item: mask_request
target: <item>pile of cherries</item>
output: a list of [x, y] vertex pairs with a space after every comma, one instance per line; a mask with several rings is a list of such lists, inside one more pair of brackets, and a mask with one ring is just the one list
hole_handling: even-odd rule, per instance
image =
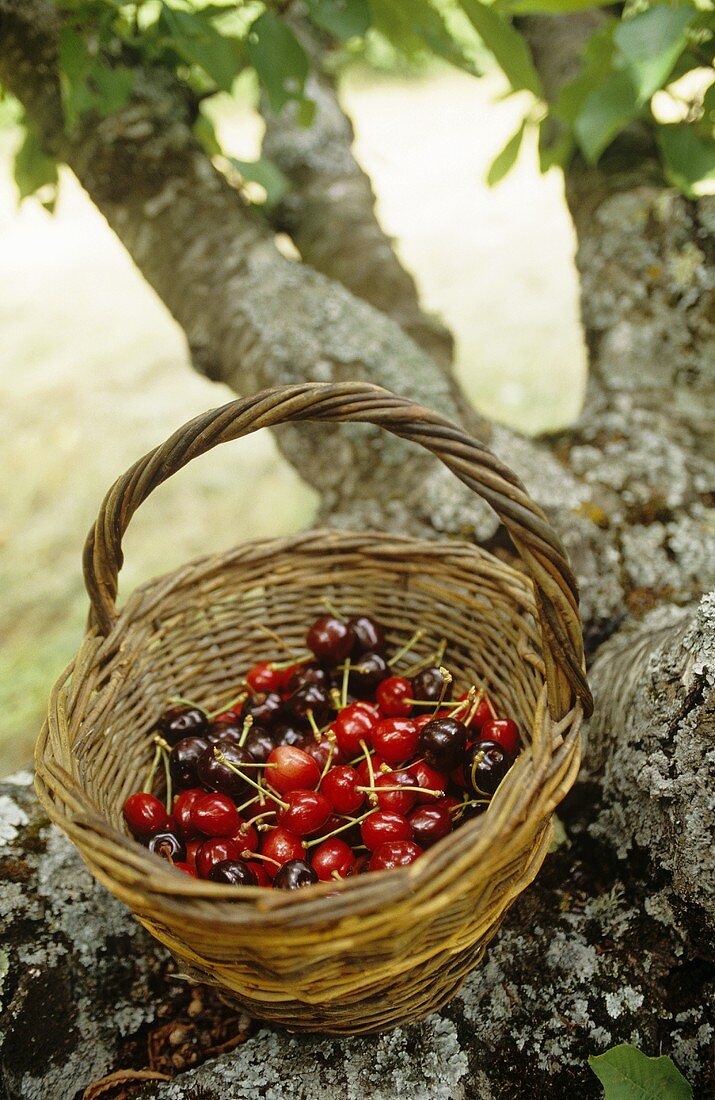
[[[128, 796], [123, 808], [125, 822], [135, 838], [186, 874], [218, 883], [288, 889], [409, 865], [466, 819], [483, 811], [519, 751], [519, 730], [513, 719], [497, 716], [487, 696], [473, 687], [452, 702], [453, 678], [443, 665], [444, 645], [399, 676], [393, 672], [422, 634], [418, 633], [388, 661], [383, 627], [371, 617], [360, 616], [347, 621], [328, 613], [311, 625], [306, 638], [309, 656], [287, 662], [259, 662], [247, 673], [240, 696], [221, 712], [211, 714], [188, 700], [173, 701], [158, 721], [154, 761], [143, 790]], [[167, 785], [164, 803], [150, 791], [162, 762]]]

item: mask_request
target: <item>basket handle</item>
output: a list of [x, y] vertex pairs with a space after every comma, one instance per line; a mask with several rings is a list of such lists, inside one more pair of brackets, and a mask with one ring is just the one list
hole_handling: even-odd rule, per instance
[[370, 423], [424, 447], [443, 462], [466, 485], [491, 505], [505, 526], [533, 581], [542, 636], [550, 710], [560, 720], [578, 699], [588, 715], [592, 710], [592, 699], [586, 679], [577, 586], [560, 541], [540, 508], [532, 502], [518, 478], [483, 445], [462, 429], [416, 403], [366, 382], [306, 383], [266, 390], [204, 413], [182, 426], [165, 442], [138, 460], [108, 491], [84, 548], [84, 575], [91, 606], [90, 622], [105, 636], [109, 634], [117, 618], [116, 600], [119, 571], [123, 563], [122, 538], [135, 511], [154, 489], [192, 460], [221, 443], [290, 421]]

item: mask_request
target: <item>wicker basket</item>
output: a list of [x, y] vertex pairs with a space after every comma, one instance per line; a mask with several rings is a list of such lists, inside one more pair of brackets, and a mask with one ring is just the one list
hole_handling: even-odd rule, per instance
[[[511, 471], [462, 430], [412, 402], [365, 383], [299, 385], [267, 391], [197, 417], [139, 461], [111, 487], [87, 542], [84, 566], [92, 609], [80, 652], [52, 690], [48, 717], [36, 748], [37, 792], [51, 819], [70, 836], [95, 877], [133, 910], [143, 925], [175, 954], [185, 974], [219, 985], [251, 1014], [294, 1030], [352, 1033], [382, 1030], [423, 1016], [449, 1000], [479, 960], [513, 899], [535, 877], [550, 843], [550, 815], [574, 781], [579, 762], [579, 727], [592, 704], [585, 676], [576, 586], [558, 539]], [[462, 683], [483, 682], [498, 706], [519, 720], [526, 745], [485, 812], [444, 839], [408, 868], [290, 892], [229, 888], [179, 874], [127, 836], [120, 811], [124, 800], [141, 782], [153, 750], [151, 732], [167, 697], [178, 692], [211, 707], [219, 703], [267, 645], [265, 627], [300, 647], [308, 620], [323, 612], [326, 594], [347, 615], [364, 611], [384, 622], [391, 642], [400, 644], [419, 626], [426, 631], [423, 654], [441, 637], [448, 639], [447, 663]], [[155, 488], [192, 459], [219, 444], [286, 421], [365, 422], [422, 445], [493, 506], [508, 530], [531, 578], [470, 544], [416, 540], [367, 532], [314, 531], [294, 537], [244, 543], [229, 553], [197, 560], [136, 590], [120, 612], [115, 608], [122, 536], [134, 512]]]

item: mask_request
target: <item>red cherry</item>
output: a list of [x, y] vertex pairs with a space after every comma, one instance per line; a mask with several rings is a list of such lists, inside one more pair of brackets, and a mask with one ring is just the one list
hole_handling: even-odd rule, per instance
[[137, 837], [147, 837], [154, 833], [170, 828], [169, 815], [163, 803], [153, 795], [145, 792], [138, 792], [129, 796], [126, 800], [123, 807], [123, 814], [130, 831]]
[[346, 765], [340, 765], [330, 769], [325, 775], [321, 783], [320, 791], [338, 814], [350, 814], [356, 812], [364, 803], [365, 793], [356, 789], [362, 785], [359, 774], [354, 768]]
[[405, 718], [389, 718], [381, 721], [375, 728], [372, 736], [374, 748], [382, 755], [388, 764], [394, 765], [403, 763], [415, 754], [419, 738], [419, 732], [412, 720]]
[[266, 862], [264, 866], [269, 877], [273, 879], [278, 869], [274, 863], [278, 863], [281, 866], [290, 860], [297, 859], [303, 859], [305, 855], [305, 849], [301, 840], [297, 835], [285, 828], [279, 826], [266, 834], [261, 853], [275, 862]]
[[211, 869], [215, 864], [224, 860], [238, 860], [241, 856], [240, 846], [233, 840], [229, 838], [216, 838], [212, 837], [201, 844], [196, 853], [196, 869], [199, 877], [205, 879]]
[[345, 759], [343, 754], [337, 745], [331, 742], [327, 737], [323, 737], [320, 741], [307, 739], [303, 747], [305, 752], [315, 760], [321, 772], [330, 759], [331, 764], [338, 764], [343, 763]]
[[203, 798], [207, 792], [200, 788], [191, 788], [180, 793], [174, 803], [172, 812], [182, 836], [187, 840], [196, 837], [199, 831], [192, 820], [192, 810], [198, 799]]
[[198, 851], [205, 841], [202, 839], [194, 839], [186, 842], [186, 862], [193, 871], [196, 872], [196, 862]]
[[247, 861], [247, 865], [253, 873], [257, 881], [256, 882], [257, 886], [272, 888], [271, 880], [266, 869], [266, 865], [257, 861]]
[[363, 821], [361, 827], [361, 834], [363, 842], [369, 850], [374, 851], [382, 844], [388, 841], [399, 840], [410, 840], [413, 834], [411, 825], [406, 817], [393, 811], [385, 810], [377, 810]]
[[[356, 769], [360, 780], [360, 785], [366, 786], [371, 784], [370, 768], [367, 759], [364, 759], [359, 762]], [[372, 773], [373, 777], [381, 773], [383, 767], [391, 771], [384, 758], [373, 752], [370, 757], [370, 765], [372, 768]]]
[[218, 793], [209, 793], [196, 801], [193, 807], [191, 816], [194, 827], [206, 836], [228, 837], [239, 827], [240, 819], [234, 802], [229, 796]]
[[349, 845], [338, 837], [334, 837], [326, 840], [317, 847], [312, 857], [312, 865], [317, 874], [320, 881], [329, 881], [335, 877], [335, 871], [340, 878], [345, 878], [350, 874], [355, 862], [355, 856]]
[[492, 709], [487, 701], [486, 697], [482, 697], [478, 704], [476, 709], [469, 723], [470, 729], [480, 732], [485, 723], [493, 719], [494, 715]]
[[331, 615], [326, 615], [317, 619], [308, 632], [306, 639], [307, 646], [313, 652], [317, 659], [327, 665], [334, 666], [345, 660], [350, 654], [355, 643], [355, 635], [347, 623]]
[[381, 793], [377, 792], [378, 807], [383, 810], [392, 810], [399, 814], [406, 815], [414, 806], [417, 800], [417, 792], [409, 789], [418, 785], [417, 780], [413, 774], [404, 770], [398, 770], [378, 774], [375, 779], [375, 788], [399, 786], [404, 789], [397, 791], [389, 789]]
[[361, 740], [370, 748], [372, 732], [378, 722], [375, 715], [363, 705], [355, 703], [341, 710], [336, 719], [333, 726], [338, 746], [347, 758], [353, 757], [362, 751]]
[[[230, 839], [234, 840], [243, 850], [249, 850], [256, 853], [259, 849], [259, 836], [256, 827], [239, 817], [238, 819], [239, 823], [237, 828], [230, 835]], [[265, 818], [269, 822], [275, 819], [272, 818]]]
[[498, 719], [486, 721], [481, 728], [480, 740], [486, 740], [496, 743], [510, 755], [515, 755], [518, 751], [520, 742], [518, 725], [511, 718]]
[[225, 711], [217, 715], [211, 719], [210, 731], [213, 736], [218, 736], [223, 734], [226, 728], [240, 727], [241, 723], [240, 714], [240, 707]]
[[[332, 813], [322, 827], [315, 831], [314, 838], [326, 837], [334, 833], [336, 829], [346, 824], [344, 818]], [[345, 832], [342, 836], [345, 840]], [[352, 829], [347, 831], [352, 832]]]
[[187, 862], [175, 861], [173, 863], [173, 867], [195, 878], [198, 877], [194, 866], [193, 869]]
[[376, 692], [376, 700], [383, 714], [390, 717], [406, 717], [411, 713], [414, 696], [411, 681], [403, 677], [393, 676], [382, 681], [378, 686]]
[[295, 746], [281, 745], [276, 748], [269, 754], [266, 769], [266, 777], [269, 784], [280, 793], [286, 793], [296, 789], [314, 790], [320, 782], [320, 770], [316, 761], [304, 751]]
[[299, 836], [306, 836], [317, 831], [323, 827], [330, 816], [332, 809], [331, 804], [323, 794], [310, 790], [294, 790], [286, 793], [286, 801], [289, 807], [279, 809], [277, 819], [278, 824]]
[[281, 692], [286, 686], [285, 669], [275, 669], [269, 662], [259, 662], [250, 669], [246, 676], [246, 681], [253, 692], [262, 693]]
[[449, 795], [437, 800], [433, 805], [445, 808], [452, 816], [452, 811], [457, 807], [461, 805], [463, 800], [455, 796]]
[[[418, 761], [413, 764], [409, 765], [407, 770], [417, 778], [419, 787], [425, 789], [418, 792], [417, 803], [433, 803], [443, 796], [448, 786], [448, 778], [445, 774], [434, 769], [424, 761]], [[426, 793], [426, 790], [441, 792], [435, 795]]]
[[416, 844], [408, 840], [384, 842], [373, 854], [368, 865], [368, 871], [377, 871], [390, 870], [410, 865], [423, 853], [423, 849]]
[[419, 732], [421, 732], [422, 728], [436, 716], [432, 713], [427, 714], [421, 714], [413, 718], [414, 723]]
[[423, 805], [410, 814], [409, 821], [413, 830], [414, 838], [423, 848], [427, 848], [450, 833], [453, 827], [452, 817], [448, 808], [440, 805]]

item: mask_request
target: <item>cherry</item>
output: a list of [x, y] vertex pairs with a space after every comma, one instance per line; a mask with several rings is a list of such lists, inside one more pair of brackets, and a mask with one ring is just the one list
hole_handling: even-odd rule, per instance
[[314, 758], [322, 774], [324, 768], [333, 764], [338, 764], [343, 762], [345, 758], [339, 749], [337, 744], [325, 737], [318, 740], [307, 739], [303, 747], [305, 752]]
[[424, 761], [420, 760], [408, 766], [408, 770], [416, 777], [419, 787], [423, 789], [418, 792], [417, 803], [434, 803], [442, 796], [425, 793], [429, 790], [445, 792], [448, 785], [448, 779], [445, 774], [434, 769]]
[[250, 669], [246, 675], [246, 682], [253, 693], [265, 693], [280, 692], [286, 687], [285, 670], [275, 668], [271, 663], [259, 662]]
[[[492, 720], [494, 716], [493, 712], [486, 698], [482, 696], [469, 722], [469, 728], [474, 730], [481, 731], [485, 723]], [[466, 695], [463, 697], [466, 699]]]
[[196, 863], [197, 854], [204, 842], [203, 838], [199, 838], [186, 841], [186, 862], [195, 876], [197, 874]]
[[491, 719], [483, 724], [481, 731], [481, 740], [490, 741], [499, 745], [508, 755], [515, 755], [519, 747], [519, 730], [517, 724], [511, 719], [505, 718], [503, 719]]
[[167, 742], [173, 745], [187, 736], [204, 736], [208, 729], [208, 719], [206, 714], [201, 708], [188, 704], [177, 704], [166, 709], [157, 723], [158, 730]]
[[[403, 769], [389, 772], [380, 773], [375, 779], [375, 783], [378, 806], [383, 810], [390, 810], [405, 816], [413, 808], [417, 800], [417, 792], [410, 789], [418, 786], [417, 780], [413, 774]], [[398, 790], [389, 789], [397, 786], [404, 789]], [[380, 791], [384, 787], [388, 787], [386, 791]]]
[[198, 760], [209, 746], [209, 742], [205, 737], [185, 737], [174, 745], [169, 754], [169, 763], [171, 778], [176, 787], [196, 787], [199, 782], [197, 770]]
[[378, 722], [375, 715], [362, 704], [356, 703], [342, 709], [333, 724], [333, 728], [338, 746], [347, 757], [355, 756], [363, 750], [359, 742], [363, 741], [370, 746], [372, 732]]
[[190, 866], [189, 863], [182, 861], [174, 861], [172, 866], [176, 869], [195, 878], [197, 877], [195, 867]]
[[241, 848], [237, 842], [229, 838], [211, 838], [201, 843], [196, 852], [196, 869], [199, 877], [205, 879], [214, 865], [225, 860], [238, 860], [241, 856]]
[[270, 753], [280, 742], [279, 729], [269, 732], [259, 726], [252, 726], [245, 739], [243, 747], [256, 763], [265, 763]]
[[464, 770], [467, 789], [476, 796], [484, 798], [492, 796], [509, 769], [511, 761], [502, 747], [494, 742], [488, 741], [481, 741], [467, 750]]
[[443, 694], [442, 692], [445, 681], [439, 667], [431, 667], [415, 675], [412, 679], [412, 685], [415, 698], [425, 700], [437, 702], [440, 698], [446, 700], [450, 699], [452, 694], [452, 682], [448, 681]]
[[355, 644], [352, 653], [357, 656], [370, 652], [376, 652], [383, 656], [386, 645], [384, 629], [375, 619], [365, 615], [361, 615], [350, 619], [348, 625], [355, 637]]
[[355, 641], [355, 636], [348, 624], [330, 614], [319, 618], [313, 623], [306, 636], [306, 643], [308, 647], [318, 660], [330, 666], [336, 665], [343, 661], [351, 654]]
[[225, 837], [229, 836], [239, 827], [240, 819], [235, 804], [232, 799], [221, 793], [210, 793], [205, 795], [194, 803], [191, 816], [194, 825], [203, 835]]
[[237, 886], [257, 886], [258, 882], [253, 869], [248, 863], [240, 859], [226, 859], [214, 864], [210, 869], [207, 875], [209, 881]]
[[266, 862], [265, 866], [268, 876], [273, 878], [277, 870], [276, 863], [281, 866], [291, 860], [299, 860], [304, 857], [305, 851], [303, 843], [299, 837], [287, 829], [279, 826], [267, 833], [262, 849], [262, 855], [275, 862]]
[[404, 762], [414, 755], [418, 744], [419, 734], [412, 720], [405, 718], [388, 718], [379, 722], [372, 733], [372, 742], [375, 749], [385, 760], [389, 764], [396, 765]]
[[283, 701], [281, 695], [276, 692], [259, 692], [244, 701], [241, 710], [241, 719], [251, 716], [255, 725], [267, 728], [274, 724], [282, 715]]
[[[376, 753], [371, 753], [368, 766], [368, 760], [364, 759], [359, 762], [356, 769], [360, 780], [360, 784], [364, 786], [371, 785], [373, 777], [377, 776], [384, 769], [390, 770], [384, 759]], [[372, 778], [370, 772], [370, 765], [372, 769]]]
[[355, 857], [353, 851], [345, 841], [336, 836], [326, 840], [315, 849], [312, 858], [312, 865], [320, 881], [329, 881], [335, 877], [346, 878], [350, 873], [355, 863]]
[[363, 853], [358, 856], [350, 873], [351, 877], [354, 876], [366, 873], [369, 868], [370, 853]]
[[339, 765], [331, 768], [322, 779], [320, 791], [338, 814], [353, 814], [363, 805], [365, 794], [357, 789], [362, 784], [358, 772], [353, 768], [347, 765]]
[[309, 724], [308, 711], [312, 713], [315, 723], [319, 726], [323, 725], [328, 718], [332, 709], [327, 690], [316, 684], [308, 683], [296, 690], [285, 702], [285, 713], [292, 719], [301, 724]]
[[274, 789], [280, 793], [286, 793], [297, 789], [312, 790], [318, 787], [320, 780], [320, 770], [315, 760], [301, 749], [294, 746], [279, 746], [270, 753], [267, 763], [266, 772], [266, 779]]
[[128, 827], [135, 837], [145, 837], [169, 827], [169, 816], [163, 803], [153, 795], [145, 792], [138, 792], [129, 796], [126, 800], [123, 807], [123, 815]]
[[263, 887], [272, 888], [272, 884], [269, 876], [263, 863], [247, 860], [247, 865], [254, 875], [257, 885]]
[[211, 725], [207, 737], [212, 744], [240, 744], [243, 733], [243, 720], [234, 715], [229, 718], [225, 718], [222, 720], [216, 719]]
[[[238, 843], [242, 849], [246, 849], [256, 853], [259, 849], [259, 839], [257, 830], [254, 825], [238, 817], [239, 822], [238, 827], [231, 832], [230, 838]], [[271, 821], [269, 817], [265, 819]]]
[[366, 697], [372, 695], [382, 680], [388, 676], [389, 670], [385, 660], [380, 654], [372, 652], [361, 656], [358, 663], [351, 667], [349, 683], [353, 694], [359, 698]]
[[411, 712], [414, 697], [411, 682], [404, 677], [392, 676], [382, 681], [378, 686], [376, 692], [376, 701], [384, 715], [390, 717], [407, 717]]
[[410, 840], [412, 836], [412, 828], [407, 818], [401, 814], [388, 810], [377, 810], [365, 819], [361, 825], [361, 834], [363, 842], [368, 849], [373, 851], [386, 841], [401, 840]]
[[173, 862], [177, 859], [182, 862], [186, 859], [186, 846], [176, 831], [167, 829], [154, 834], [145, 841], [149, 850], [169, 862]]
[[[330, 814], [323, 826], [316, 830], [313, 840], [331, 836], [336, 830], [346, 824], [344, 818], [333, 813]], [[345, 832], [340, 834], [342, 839], [346, 840], [346, 834]]]
[[198, 831], [192, 819], [192, 810], [197, 800], [205, 796], [205, 791], [200, 788], [194, 788], [184, 791], [178, 796], [174, 804], [172, 813], [177, 822], [183, 836], [187, 840], [194, 838], [198, 835]]
[[305, 729], [298, 729], [291, 725], [282, 724], [275, 727], [276, 744], [274, 747], [281, 745], [295, 745], [304, 749], [306, 739], [310, 737], [310, 733], [306, 734]]
[[371, 871], [379, 871], [390, 870], [410, 865], [423, 853], [423, 849], [416, 844], [408, 840], [399, 840], [382, 843], [374, 852], [369, 861], [367, 869]]
[[453, 718], [446, 717], [434, 719], [423, 727], [419, 735], [418, 748], [428, 763], [436, 767], [449, 770], [455, 766], [460, 759], [466, 744], [468, 732], [466, 726], [461, 722]]
[[279, 869], [274, 878], [274, 887], [278, 889], [289, 890], [299, 889], [316, 883], [320, 880], [315, 870], [304, 859], [293, 859], [288, 861]]
[[225, 794], [237, 801], [245, 796], [248, 785], [243, 778], [235, 773], [231, 768], [238, 768], [247, 763], [253, 763], [251, 756], [244, 748], [234, 744], [220, 745], [220, 750], [227, 762], [225, 763], [216, 758], [214, 754], [215, 745], [209, 746], [199, 759], [197, 770], [199, 780], [207, 789]]
[[304, 665], [296, 666], [290, 678], [287, 683], [287, 692], [292, 693], [302, 687], [313, 684], [325, 690], [329, 689], [331, 685], [331, 679], [329, 673], [321, 665], [316, 662], [311, 662]]
[[416, 809], [409, 817], [409, 821], [412, 827], [415, 841], [423, 848], [427, 848], [450, 833], [453, 827], [452, 817], [447, 807], [440, 805], [423, 805]]
[[277, 817], [278, 825], [287, 828], [298, 836], [305, 836], [315, 832], [322, 828], [331, 815], [332, 805], [324, 795], [315, 790], [290, 790], [286, 795], [287, 808], [280, 807]]

